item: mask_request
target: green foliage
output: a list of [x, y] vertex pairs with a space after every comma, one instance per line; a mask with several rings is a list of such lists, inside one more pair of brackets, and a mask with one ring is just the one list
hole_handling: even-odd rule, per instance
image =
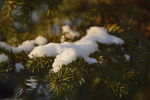
[[50, 91], [53, 96], [53, 98], [55, 98], [59, 100], [69, 99], [73, 98], [76, 94], [77, 90], [85, 81], [84, 80], [84, 76], [83, 78], [85, 71], [81, 66], [81, 65], [80, 61], [76, 61], [78, 62], [74, 62], [68, 65], [64, 65], [60, 70], [59, 72], [55, 73], [52, 71], [50, 71], [48, 77], [47, 75], [46, 79], [49, 85]]
[[[11, 51], [7, 50], [3, 48], [0, 48], [0, 54], [4, 53], [9, 56], [9, 61], [0, 64], [0, 77], [4, 73], [14, 76], [18, 84], [21, 83], [19, 91], [28, 89], [31, 87], [27, 87], [25, 83], [28, 76], [33, 75], [37, 76], [43, 80], [39, 81], [45, 85], [48, 84], [48, 89], [53, 99], [62, 100], [72, 100], [78, 98], [84, 100], [99, 100], [100, 95], [102, 100], [124, 100], [133, 98], [137, 91], [143, 91], [144, 87], [143, 82], [147, 83], [149, 71], [150, 48], [150, 44], [148, 40], [142, 37], [149, 38], [149, 20], [150, 22], [149, 15], [150, 17], [149, 11], [150, 9], [145, 7], [146, 3], [146, 0], [141, 1], [145, 3], [144, 5], [140, 2], [141, 0], [128, 0], [124, 1], [118, 0], [43, 0], [41, 3], [41, 0], [4, 0], [0, 2], [0, 41], [4, 41], [8, 44], [12, 46], [17, 46], [26, 40], [31, 40], [40, 35], [47, 37], [49, 42], [60, 42], [60, 36], [64, 34], [55, 35], [55, 31], [54, 26], [60, 27], [60, 34], [61, 32], [61, 26], [64, 25], [63, 22], [66, 19], [70, 20], [72, 24], [71, 25], [72, 28], [77, 30], [81, 33], [81, 37], [85, 35], [85, 30], [91, 26], [95, 25], [100, 26], [104, 26], [108, 31], [111, 34], [121, 37], [126, 43], [122, 46], [117, 46], [113, 45], [109, 46], [103, 44], [99, 44], [100, 52], [96, 52], [89, 56], [96, 58], [99, 62], [96, 64], [89, 65], [80, 58], [68, 65], [64, 65], [59, 72], [55, 73], [51, 70], [54, 58], [46, 57], [34, 58], [30, 59], [24, 51], [18, 54], [15, 54]], [[14, 71], [14, 65], [19, 62], [25, 65], [25, 69], [21, 73], [17, 74]], [[30, 100], [32, 96], [32, 92], [24, 91], [21, 96], [26, 99]], [[37, 22], [33, 20], [32, 16], [35, 12], [38, 13], [39, 20]], [[129, 54], [131, 57], [130, 61], [126, 61], [124, 54]], [[19, 28], [15, 27], [16, 23], [20, 25]], [[35, 98], [33, 96], [32, 100]], [[34, 94], [36, 90], [35, 88]]]
[[0, 73], [8, 72], [13, 69], [11, 68], [13, 67], [11, 63], [10, 65], [8, 62], [2, 62], [4, 63], [0, 63]]
[[27, 69], [28, 69], [32, 72], [35, 73], [33, 72], [38, 72], [42, 70], [48, 70], [52, 68], [53, 59], [48, 57], [42, 57], [40, 58], [32, 58], [28, 60], [26, 65]]
[[113, 82], [105, 81], [105, 85], [106, 83], [112, 90], [115, 94], [116, 95], [120, 97], [125, 96], [123, 95], [128, 95], [128, 93], [129, 95], [128, 90], [126, 85], [119, 82]]

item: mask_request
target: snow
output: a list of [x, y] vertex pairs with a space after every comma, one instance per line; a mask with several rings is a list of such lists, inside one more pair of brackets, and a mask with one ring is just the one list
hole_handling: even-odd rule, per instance
[[112, 35], [108, 34], [106, 29], [102, 27], [99, 27], [95, 26], [90, 28], [87, 30], [87, 35], [86, 36], [82, 38], [80, 42], [82, 41], [83, 42], [89, 40], [94, 41], [92, 42], [97, 42], [110, 45], [111, 44], [119, 44], [120, 45], [124, 43], [124, 41], [122, 39]]
[[8, 61], [8, 56], [4, 54], [1, 54], [0, 57], [0, 63]]
[[[97, 63], [97, 60], [94, 58], [89, 57], [89, 55], [97, 51], [99, 51], [97, 41], [98, 43], [109, 44], [107, 45], [113, 44], [120, 45], [124, 43], [124, 41], [122, 39], [112, 35], [108, 34], [105, 28], [101, 27], [93, 26], [87, 30], [87, 34], [84, 37], [77, 41], [72, 43], [71, 42], [57, 43], [50, 43], [42, 46], [38, 46], [34, 48], [28, 56], [31, 58], [36, 57], [56, 57], [52, 66], [54, 68], [52, 69], [54, 72], [58, 72], [62, 66], [62, 65], [66, 65], [74, 61], [79, 57], [83, 58], [86, 62], [90, 64]], [[65, 32], [70, 29], [66, 25], [63, 31], [64, 32]]]
[[33, 50], [34, 46], [35, 48], [34, 44], [34, 41], [30, 41], [28, 40], [26, 41], [25, 41], [20, 45], [17, 47], [10, 47], [13, 49], [10, 49], [14, 52], [12, 53], [19, 53], [23, 51], [26, 53], [28, 53]]
[[16, 72], [20, 72], [21, 69], [24, 69], [24, 65], [21, 63], [17, 63], [15, 64]]
[[4, 42], [0, 42], [0, 47], [6, 50], [11, 51], [12, 49], [12, 47], [11, 47], [5, 43]]
[[35, 43], [39, 45], [43, 45], [47, 43], [47, 39], [42, 36], [38, 36], [35, 40]]
[[126, 54], [124, 56], [126, 61], [130, 61], [131, 58], [130, 55]]
[[71, 26], [65, 25], [62, 27], [62, 33], [65, 33], [65, 36], [69, 39], [74, 39], [75, 37], [79, 37], [80, 36], [79, 32], [75, 31], [74, 31], [69, 27]]
[[39, 45], [43, 45], [47, 43], [47, 39], [42, 36], [38, 36], [35, 40], [27, 40], [22, 43], [22, 44], [17, 47], [13, 47], [8, 45], [5, 43], [0, 41], [0, 48], [4, 48], [5, 50], [12, 51], [14, 53], [19, 53], [23, 51], [26, 53], [30, 53], [33, 49], [35, 46], [35, 44]]
[[66, 41], [66, 40], [65, 36], [61, 36], [60, 41], [62, 43]]

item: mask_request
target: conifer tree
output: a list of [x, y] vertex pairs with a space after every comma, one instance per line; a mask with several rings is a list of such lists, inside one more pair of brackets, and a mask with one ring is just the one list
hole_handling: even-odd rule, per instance
[[[41, 0], [4, 0], [0, 2], [0, 66], [0, 81], [7, 80], [10, 78], [17, 84], [17, 88], [15, 91], [15, 98], [25, 100], [35, 100], [42, 95], [46, 96], [45, 100], [49, 99], [60, 100], [124, 100], [137, 98], [137, 94], [143, 92], [144, 86], [143, 84], [149, 84], [144, 82], [149, 72], [149, 62], [150, 56], [149, 51], [150, 49], [149, 36], [148, 32], [150, 32], [149, 27], [149, 8], [141, 8], [139, 1], [132, 5], [123, 1], [115, 0]], [[84, 57], [77, 57], [77, 59], [68, 64], [63, 64], [59, 71], [55, 72], [52, 67], [56, 58], [47, 56], [37, 57], [28, 57], [32, 50], [38, 46], [42, 46], [48, 43], [56, 43], [60, 44], [64, 42], [74, 43], [86, 36], [86, 30], [93, 26], [104, 27], [110, 35], [117, 36], [124, 40], [124, 45], [107, 45], [103, 43], [97, 43], [100, 51], [92, 52], [89, 56], [97, 60], [97, 63], [90, 64], [85, 61]], [[80, 33], [80, 36], [74, 36], [73, 38], [69, 38], [63, 30], [62, 27], [67, 24], [70, 28], [69, 32], [76, 32], [76, 34]], [[147, 18], [147, 22], [142, 23], [143, 18]], [[144, 100], [148, 100], [148, 96], [144, 96]], [[126, 0], [129, 2], [135, 2], [135, 0]], [[147, 92], [143, 95], [149, 94]]]

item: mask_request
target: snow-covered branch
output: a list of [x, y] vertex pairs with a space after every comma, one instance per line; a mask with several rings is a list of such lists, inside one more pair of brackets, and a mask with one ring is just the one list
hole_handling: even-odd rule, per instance
[[53, 70], [54, 72], [58, 72], [60, 69], [62, 65], [66, 65], [77, 59], [77, 57], [79, 57], [83, 58], [86, 62], [90, 64], [95, 63], [97, 63], [97, 60], [94, 58], [89, 57], [89, 55], [97, 51], [99, 51], [97, 41], [98, 43], [109, 44], [107, 45], [113, 44], [120, 45], [124, 43], [124, 41], [122, 39], [112, 35], [108, 34], [105, 28], [101, 27], [93, 26], [87, 30], [87, 34], [84, 37], [77, 41], [72, 43], [71, 42], [57, 43], [50, 43], [42, 46], [38, 46], [34, 48], [28, 56], [31, 58], [36, 57], [56, 57], [53, 64]]

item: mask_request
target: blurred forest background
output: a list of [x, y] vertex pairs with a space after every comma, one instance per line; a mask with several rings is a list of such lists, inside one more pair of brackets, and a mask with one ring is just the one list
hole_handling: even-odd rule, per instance
[[[130, 54], [132, 59], [130, 63], [123, 63], [117, 64], [112, 62], [106, 65], [109, 66], [128, 66], [130, 70], [128, 74], [129, 81], [133, 81], [133, 84], [127, 87], [132, 89], [129, 95], [122, 98], [117, 97], [117, 98], [107, 91], [105, 85], [99, 83], [99, 78], [97, 81], [97, 76], [92, 76], [95, 80], [89, 81], [88, 85], [83, 87], [81, 95], [79, 95], [80, 99], [77, 100], [113, 100], [112, 98], [116, 98], [114, 100], [150, 100], [150, 39], [150, 0], [0, 0], [0, 41], [6, 42], [8, 44], [13, 46], [17, 46], [26, 40], [34, 39], [36, 37], [40, 35], [45, 36], [49, 42], [60, 42], [60, 39], [63, 35], [60, 28], [64, 25], [68, 25], [72, 27], [72, 29], [76, 30], [80, 32], [82, 36], [85, 35], [85, 30], [91, 26], [101, 26], [107, 28], [109, 33], [120, 37], [125, 40], [125, 44], [124, 49], [125, 47], [126, 52]], [[112, 51], [111, 53], [107, 53], [107, 55], [102, 55], [109, 59], [107, 56], [110, 55], [114, 56], [115, 54], [120, 53], [119, 49], [114, 49], [117, 51]], [[105, 52], [105, 49], [102, 49], [102, 52]], [[110, 82], [106, 84], [111, 84]], [[113, 49], [113, 47], [110, 48]]]

